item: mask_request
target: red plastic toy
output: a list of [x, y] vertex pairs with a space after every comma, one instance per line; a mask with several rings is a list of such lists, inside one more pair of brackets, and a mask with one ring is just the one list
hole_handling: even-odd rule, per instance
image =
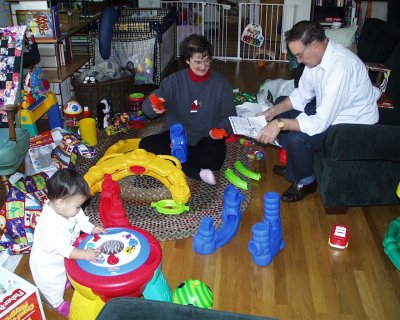
[[223, 138], [228, 136], [228, 135], [225, 129], [213, 128], [211, 133], [214, 138], [217, 139], [223, 139]]
[[160, 98], [155, 94], [151, 94], [149, 97], [149, 99], [152, 104], [156, 109], [160, 111], [164, 111], [166, 109], [165, 106], [165, 101]]
[[349, 229], [347, 226], [341, 225], [336, 225], [338, 224], [334, 225], [331, 231], [328, 243], [332, 247], [340, 249], [344, 249], [347, 248], [349, 240]]

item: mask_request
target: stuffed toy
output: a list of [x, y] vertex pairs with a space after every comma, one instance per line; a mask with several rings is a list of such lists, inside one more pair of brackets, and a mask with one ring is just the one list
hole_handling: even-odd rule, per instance
[[108, 101], [107, 99], [103, 99], [98, 103], [97, 108], [97, 121], [98, 129], [102, 130], [107, 128], [111, 123], [111, 106]]

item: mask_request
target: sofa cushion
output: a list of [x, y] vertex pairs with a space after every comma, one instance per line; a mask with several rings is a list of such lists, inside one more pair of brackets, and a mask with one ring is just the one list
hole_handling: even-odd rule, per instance
[[386, 25], [378, 27], [368, 35], [368, 43], [366, 47], [366, 54], [364, 58], [363, 56], [365, 53], [360, 50], [358, 51], [358, 55], [363, 61], [368, 62], [381, 63], [385, 63], [390, 56], [393, 50], [400, 41], [400, 29], [399, 29]]
[[385, 63], [386, 65], [391, 71], [386, 89], [386, 95], [390, 98], [394, 99], [398, 107], [400, 107], [400, 40], [394, 49], [393, 49], [391, 54]]
[[351, 47], [353, 43], [355, 38], [355, 34], [357, 30], [357, 24], [352, 26], [336, 29], [326, 29], [325, 32], [326, 36], [330, 39], [338, 43], [343, 45], [344, 47], [349, 48]]
[[379, 160], [400, 162], [400, 126], [383, 125], [343, 124], [333, 125], [325, 138], [323, 146], [322, 155], [326, 160], [331, 162], [335, 161], [364, 160]]
[[379, 110], [379, 120], [378, 124], [400, 126], [400, 104], [398, 105], [397, 105], [392, 108], [386, 108], [380, 107]]
[[370, 36], [386, 24], [386, 22], [382, 20], [374, 18], [367, 18], [364, 22], [361, 31], [358, 43], [357, 44], [357, 49], [358, 55], [362, 61], [369, 62], [374, 62], [369, 60], [369, 51], [374, 48], [375, 44], [370, 42]]

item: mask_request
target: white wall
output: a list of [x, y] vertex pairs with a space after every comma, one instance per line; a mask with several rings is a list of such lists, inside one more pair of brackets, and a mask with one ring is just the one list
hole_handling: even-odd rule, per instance
[[311, 6], [311, 1], [315, 1], [313, 0], [285, 0], [283, 4], [291, 4], [289, 5], [295, 4], [296, 6], [295, 8], [294, 23], [296, 23], [303, 20], [310, 20]]

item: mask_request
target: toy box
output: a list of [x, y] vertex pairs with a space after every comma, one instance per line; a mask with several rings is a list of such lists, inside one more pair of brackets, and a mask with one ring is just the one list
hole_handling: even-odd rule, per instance
[[37, 320], [46, 319], [44, 313], [38, 290], [35, 286], [18, 276], [3, 267], [0, 267], [0, 319], [8, 320], [15, 319], [23, 320], [28, 319]]

